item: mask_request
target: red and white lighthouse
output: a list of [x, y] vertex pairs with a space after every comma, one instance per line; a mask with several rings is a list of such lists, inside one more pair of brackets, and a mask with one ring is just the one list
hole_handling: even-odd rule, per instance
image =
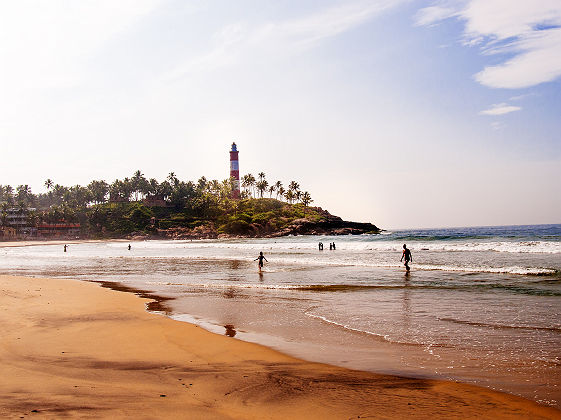
[[240, 187], [239, 166], [238, 153], [237, 147], [235, 142], [231, 145], [230, 158], [230, 177], [233, 178], [233, 184], [234, 182], [232, 196], [235, 200], [240, 198]]

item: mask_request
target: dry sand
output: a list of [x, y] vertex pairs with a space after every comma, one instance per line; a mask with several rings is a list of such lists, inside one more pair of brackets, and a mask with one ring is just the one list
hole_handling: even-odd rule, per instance
[[87, 418], [182, 419], [229, 419], [276, 418], [280, 419], [425, 418], [561, 418], [561, 411], [539, 405], [528, 400], [474, 386], [452, 382], [403, 378], [357, 371], [298, 360], [262, 346], [211, 333], [195, 326], [145, 312], [148, 300], [126, 293], [105, 289], [96, 284], [67, 280], [0, 276], [0, 330], [2, 334], [0, 349], [0, 418], [53, 418], [72, 417]]

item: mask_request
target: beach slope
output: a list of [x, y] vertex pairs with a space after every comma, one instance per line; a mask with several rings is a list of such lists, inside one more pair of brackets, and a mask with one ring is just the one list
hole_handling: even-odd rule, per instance
[[0, 418], [54, 418], [69, 417], [158, 419], [173, 418], [205, 419], [300, 418], [334, 419], [365, 418], [561, 418], [561, 412], [517, 397], [466, 384], [380, 375], [302, 361], [261, 346], [214, 334], [195, 326], [145, 312], [147, 299], [103, 288], [97, 284], [66, 280], [0, 276], [0, 328], [2, 332], [0, 359], [2, 370], [0, 377]]

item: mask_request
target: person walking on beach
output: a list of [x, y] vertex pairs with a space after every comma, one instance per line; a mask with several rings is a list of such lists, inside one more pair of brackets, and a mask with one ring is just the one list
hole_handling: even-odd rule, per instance
[[129, 243], [128, 248], [129, 252], [131, 250], [131, 246]]
[[64, 248], [64, 252], [67, 252], [67, 246], [65, 243]]
[[400, 260], [401, 261], [405, 260], [404, 264], [407, 271], [410, 271], [409, 262], [412, 262], [412, 256], [411, 252], [406, 246], [404, 243], [403, 248], [402, 256]]
[[264, 256], [262, 251], [261, 250], [260, 255], [253, 261], [257, 261], [258, 260], [259, 271], [261, 271], [263, 266], [263, 260], [268, 261]]
[[335, 250], [336, 250], [335, 242], [333, 242], [332, 245], [332, 249]]
[[323, 243], [321, 242], [319, 242], [318, 247], [321, 252], [323, 249]]

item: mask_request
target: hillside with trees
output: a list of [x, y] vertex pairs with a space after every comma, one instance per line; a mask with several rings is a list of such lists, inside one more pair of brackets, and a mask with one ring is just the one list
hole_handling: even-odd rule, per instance
[[251, 174], [244, 175], [241, 180], [241, 199], [232, 199], [233, 180], [208, 180], [203, 176], [197, 182], [179, 180], [172, 171], [163, 182], [145, 178], [141, 171], [136, 171], [131, 178], [118, 179], [110, 184], [102, 180], [91, 181], [86, 187], [78, 185], [67, 187], [54, 183], [50, 178], [45, 181], [46, 193], [33, 194], [28, 185], [20, 185], [15, 190], [10, 186], [0, 186], [0, 225], [8, 226], [8, 213], [17, 212], [30, 225], [68, 223], [80, 224], [81, 237], [90, 238], [146, 237], [179, 239], [188, 238], [261, 237], [306, 234], [345, 234], [378, 233], [380, 229], [369, 223], [347, 222], [318, 207], [311, 207], [312, 198], [308, 191], [301, 191], [299, 183], [292, 181], [285, 187], [281, 181], [269, 182], [262, 171], [255, 177]]

